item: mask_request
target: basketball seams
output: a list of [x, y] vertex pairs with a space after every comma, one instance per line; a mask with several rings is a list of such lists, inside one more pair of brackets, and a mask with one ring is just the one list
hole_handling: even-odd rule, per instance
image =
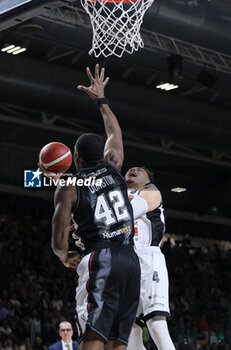
[[50, 162], [51, 160], [49, 159], [54, 159], [54, 157], [57, 159], [62, 156], [65, 152], [69, 151], [69, 149], [65, 144], [58, 142], [52, 142], [43, 147], [43, 148], [40, 153], [41, 155], [41, 161], [45, 164], [51, 163]]
[[47, 169], [52, 166], [60, 162], [66, 158], [71, 154], [71, 152], [69, 149], [68, 151], [58, 158], [48, 163], [46, 163], [42, 162], [43, 167], [46, 169]]
[[43, 168], [45, 172], [63, 173], [71, 166], [72, 160], [72, 154], [70, 150], [65, 144], [58, 142], [51, 142], [43, 147], [39, 154], [39, 162]]

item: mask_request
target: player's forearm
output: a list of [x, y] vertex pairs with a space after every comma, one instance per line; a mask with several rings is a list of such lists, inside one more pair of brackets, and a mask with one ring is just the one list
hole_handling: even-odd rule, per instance
[[142, 198], [138, 196], [131, 200], [131, 203], [133, 211], [134, 220], [135, 220], [141, 216], [147, 213], [149, 210], [148, 204], [145, 199]]
[[52, 235], [51, 246], [54, 254], [58, 256], [62, 259], [64, 258], [68, 250], [69, 242], [69, 228], [71, 219], [71, 215], [72, 207], [77, 201], [77, 193], [75, 187], [71, 186], [61, 186], [56, 189], [54, 200], [55, 211], [52, 220]]
[[105, 129], [107, 136], [108, 137], [109, 137], [113, 134], [122, 135], [122, 133], [117, 119], [114, 114], [110, 108], [107, 104], [102, 104], [100, 107], [101, 114], [103, 118], [104, 122]]
[[65, 259], [67, 255], [68, 249], [68, 245], [65, 247], [61, 249], [58, 249], [56, 245], [52, 243], [52, 249], [54, 254], [58, 257], [63, 260], [65, 260]]
[[69, 238], [69, 226], [66, 221], [67, 220], [62, 220], [61, 216], [59, 212], [55, 211], [52, 222], [52, 233], [51, 246], [54, 253], [56, 255], [61, 258], [64, 258], [68, 250], [69, 244], [68, 240]]
[[52, 237], [51, 246], [53, 251], [55, 255], [62, 259], [66, 257], [68, 250], [69, 244], [67, 240], [65, 239], [61, 239], [54, 236]]

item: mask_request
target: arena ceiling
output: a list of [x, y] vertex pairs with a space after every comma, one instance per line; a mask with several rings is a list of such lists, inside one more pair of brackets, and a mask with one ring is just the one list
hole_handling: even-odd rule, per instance
[[[130, 166], [143, 164], [154, 171], [157, 184], [162, 191], [168, 216], [169, 224], [179, 231], [185, 230], [185, 221], [188, 231], [204, 231], [207, 235], [218, 230], [229, 234], [231, 223], [230, 216], [231, 206], [230, 183], [231, 151], [231, 100], [230, 95], [231, 73], [231, 48], [230, 43], [231, 21], [231, 3], [227, 0], [156, 0], [146, 14], [142, 29], [145, 47], [132, 55], [125, 54], [122, 58], [110, 57], [96, 59], [88, 54], [91, 44], [91, 29], [89, 20], [79, 2], [70, 0], [50, 1], [33, 0], [3, 13], [0, 3], [0, 43], [1, 49], [10, 44], [27, 48], [26, 52], [16, 56], [0, 52], [0, 114], [1, 128], [0, 132], [1, 162], [2, 166], [0, 190], [6, 192], [25, 194], [22, 184], [22, 169], [36, 167], [37, 155], [42, 146], [51, 141], [62, 141], [72, 148], [77, 136], [83, 132], [94, 131], [103, 134], [103, 125], [95, 105], [82, 93], [75, 90], [77, 83], [88, 83], [84, 71], [86, 66], [94, 67], [97, 62], [106, 68], [107, 73], [111, 78], [107, 91], [111, 106], [118, 117], [123, 131], [125, 148], [124, 172]], [[174, 73], [180, 88], [166, 92], [157, 90], [155, 86], [162, 82], [166, 82], [169, 77], [167, 58], [172, 55], [182, 56], [182, 64]], [[179, 186], [187, 188], [187, 192], [177, 193], [171, 192], [171, 188]], [[202, 74], [203, 79], [197, 79], [200, 71], [207, 72]], [[20, 3], [20, 0], [12, 0], [12, 3]]]

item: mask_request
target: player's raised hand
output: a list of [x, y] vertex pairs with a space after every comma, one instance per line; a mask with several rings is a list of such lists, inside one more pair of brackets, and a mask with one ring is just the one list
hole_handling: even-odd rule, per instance
[[81, 255], [78, 252], [74, 251], [68, 251], [65, 259], [60, 259], [64, 265], [65, 266], [71, 268], [77, 268], [78, 265], [82, 259]]
[[96, 64], [95, 69], [95, 76], [94, 78], [88, 66], [86, 69], [86, 71], [91, 85], [88, 87], [82, 85], [78, 85], [77, 88], [78, 89], [83, 91], [87, 93], [92, 99], [96, 99], [103, 98], [104, 96], [104, 89], [107, 84], [109, 80], [109, 78], [108, 76], [105, 80], [104, 78], [105, 74], [105, 70], [103, 67], [99, 73], [99, 64]]

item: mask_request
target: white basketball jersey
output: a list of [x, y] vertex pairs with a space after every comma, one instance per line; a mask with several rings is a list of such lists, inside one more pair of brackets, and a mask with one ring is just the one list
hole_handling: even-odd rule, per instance
[[[134, 243], [137, 250], [141, 250], [147, 247], [152, 246], [159, 246], [162, 238], [165, 231], [165, 223], [164, 210], [162, 202], [159, 207], [152, 211], [146, 214], [142, 215], [134, 221], [134, 226], [135, 232], [134, 239]], [[134, 197], [139, 195], [140, 191], [145, 188], [149, 186], [154, 186], [151, 184], [136, 190], [132, 189], [128, 189], [128, 195], [130, 199], [134, 198]]]

